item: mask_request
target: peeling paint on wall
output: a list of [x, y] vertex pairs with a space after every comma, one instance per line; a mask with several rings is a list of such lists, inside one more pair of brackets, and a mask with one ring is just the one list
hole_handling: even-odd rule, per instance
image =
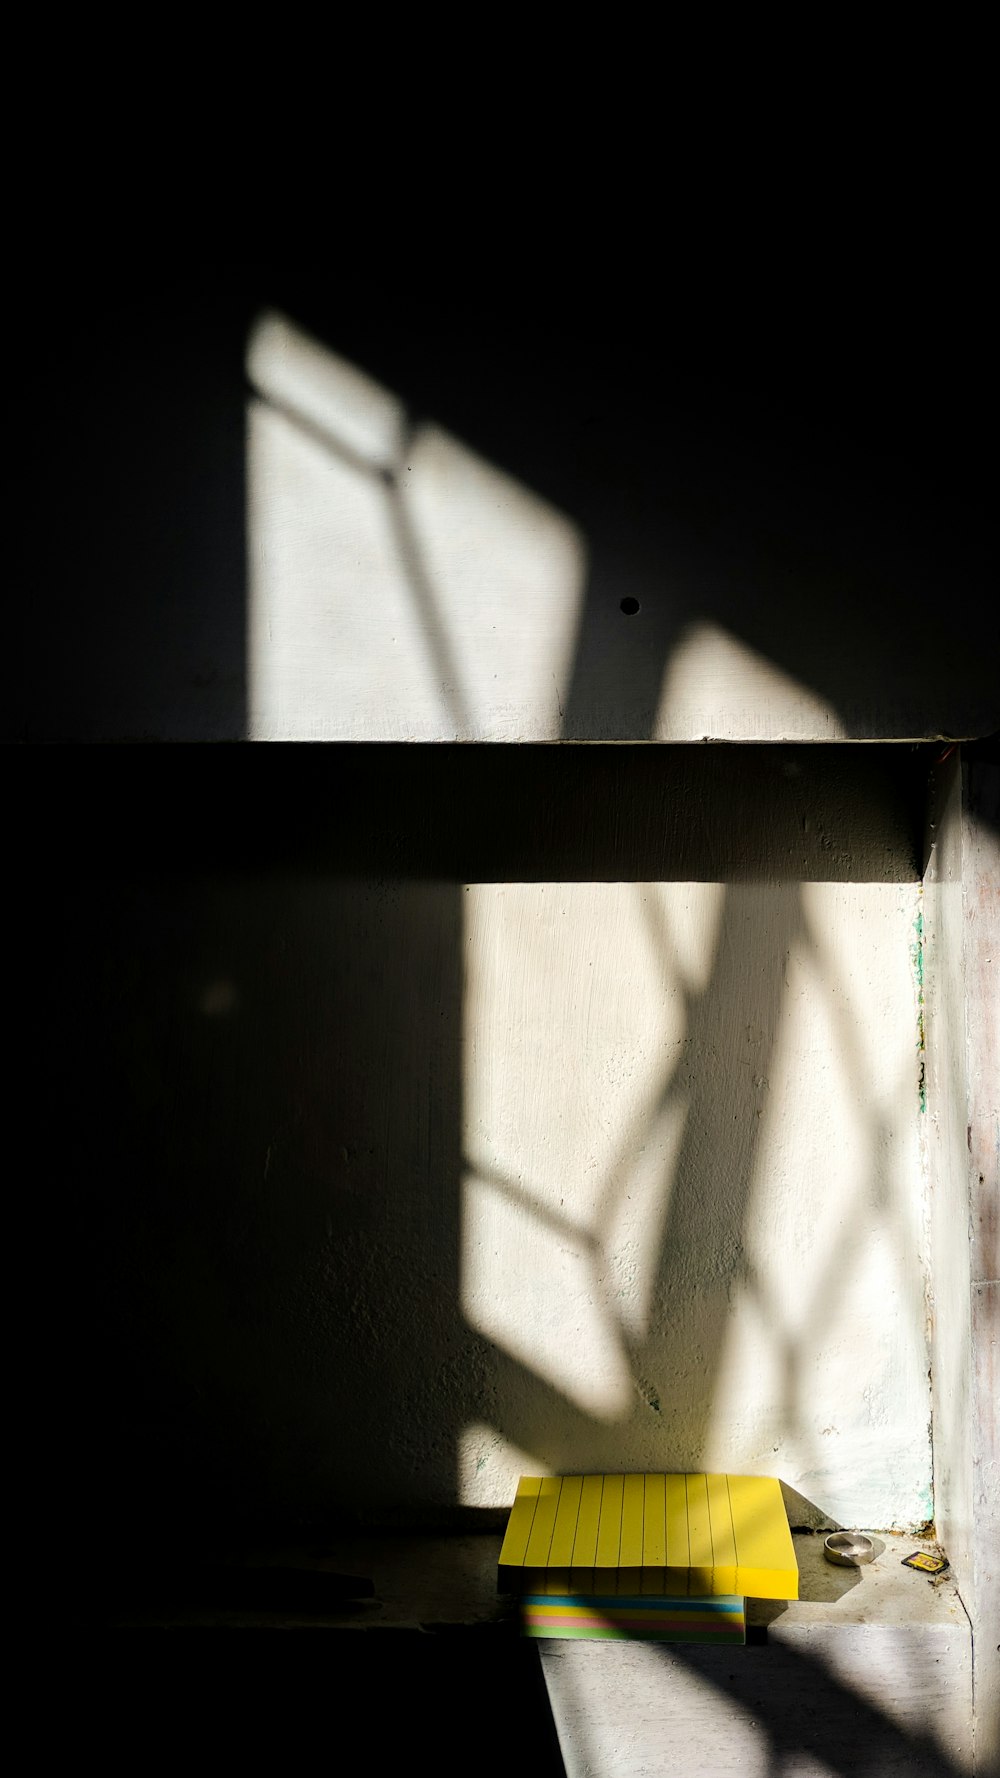
[[920, 1112], [925, 1114], [927, 1105], [926, 1082], [926, 1053], [924, 1007], [924, 922], [922, 902], [923, 889], [920, 885], [921, 905], [913, 924], [914, 938], [910, 947], [916, 997], [917, 1017], [918, 1092]]

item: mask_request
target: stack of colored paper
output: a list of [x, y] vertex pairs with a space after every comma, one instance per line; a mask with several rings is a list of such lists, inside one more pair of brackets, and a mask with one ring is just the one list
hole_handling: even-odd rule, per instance
[[724, 1475], [609, 1474], [582, 1476], [521, 1478], [499, 1558], [499, 1588], [521, 1594], [524, 1632], [532, 1636], [743, 1642], [745, 1638], [744, 1597], [795, 1598], [798, 1593], [798, 1571], [779, 1484], [774, 1478]]
[[745, 1603], [743, 1597], [710, 1597], [697, 1599], [644, 1596], [633, 1598], [621, 1596], [586, 1597], [573, 1595], [528, 1594], [521, 1598], [522, 1631], [527, 1637], [598, 1640], [640, 1640], [741, 1644], [745, 1642]]

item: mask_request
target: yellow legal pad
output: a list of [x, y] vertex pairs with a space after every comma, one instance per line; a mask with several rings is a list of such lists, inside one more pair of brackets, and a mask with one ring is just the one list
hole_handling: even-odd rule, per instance
[[780, 1487], [775, 1478], [714, 1474], [644, 1474], [521, 1478], [499, 1557], [499, 1589], [541, 1595], [713, 1597], [744, 1596], [785, 1599], [798, 1598], [798, 1570]]

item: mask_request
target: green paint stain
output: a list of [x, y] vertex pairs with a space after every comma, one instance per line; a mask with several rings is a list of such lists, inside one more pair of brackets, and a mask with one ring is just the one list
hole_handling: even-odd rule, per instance
[[922, 909], [918, 913], [914, 922], [915, 941], [911, 949], [922, 1000], [922, 995], [924, 976], [923, 953], [924, 929]]
[[915, 938], [910, 947], [910, 952], [917, 994], [917, 1052], [919, 1060], [918, 1085], [919, 1104], [921, 1113], [926, 1111], [927, 1094], [926, 1087], [924, 1003], [924, 920], [921, 906], [913, 923]]

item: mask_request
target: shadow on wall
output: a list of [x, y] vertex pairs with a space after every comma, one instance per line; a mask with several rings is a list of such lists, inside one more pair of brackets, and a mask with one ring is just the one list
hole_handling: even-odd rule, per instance
[[5, 739], [22, 742], [232, 741], [246, 733], [246, 575], [245, 336], [252, 314], [238, 280], [220, 275], [168, 280], [133, 263], [103, 277], [89, 254], [70, 280], [60, 268], [55, 290], [39, 291], [18, 339], [30, 395], [19, 454], [14, 564], [23, 588], [22, 665], [5, 708]]
[[[648, 807], [631, 794], [621, 839], [600, 857], [591, 806], [554, 846], [550, 824], [572, 778], [567, 766], [531, 847], [498, 821], [491, 869], [452, 850], [457, 884], [573, 877], [572, 854], [590, 853], [576, 893], [478, 889], [462, 896], [464, 974], [462, 1308], [483, 1343], [465, 1343], [462, 1375], [481, 1407], [462, 1442], [462, 1498], [468, 1505], [501, 1506], [524, 1465], [658, 1467], [669, 1448], [673, 1466], [775, 1467], [817, 1495], [839, 1470], [856, 1484], [831, 1496], [829, 1510], [886, 1524], [930, 1518], [925, 1337], [910, 1046], [918, 1027], [906, 961], [919, 911], [914, 897], [870, 897], [869, 924], [905, 964], [862, 1018], [850, 975], [878, 974], [845, 913], [848, 891], [805, 909], [789, 878], [895, 875], [884, 830], [853, 826], [835, 860], [827, 806], [806, 813], [748, 846], [733, 783], [683, 785], [690, 800], [668, 820], [676, 849], [656, 858], [641, 896], [611, 885], [633, 875], [665, 788], [644, 770]], [[250, 339], [250, 686], [252, 734], [518, 740], [575, 733], [560, 690], [576, 683], [585, 549], [568, 520], [433, 425], [412, 423], [398, 397], [274, 313], [258, 320]], [[651, 733], [694, 735], [692, 710], [736, 703], [739, 734], [749, 733], [742, 697], [780, 731], [836, 732], [834, 717], [719, 634], [666, 657], [648, 633], [638, 650], [663, 680]], [[620, 720], [622, 687], [641, 683], [622, 658], [584, 724], [591, 735]], [[790, 1076], [789, 1044], [810, 1044], [809, 1092]], [[704, 881], [711, 860], [718, 880], [753, 876], [771, 885], [714, 891]], [[657, 879], [683, 880], [682, 858], [702, 889], [664, 897]], [[763, 1166], [770, 1176], [753, 1214], [767, 1241], [745, 1238]], [[471, 797], [483, 796], [489, 771], [480, 745]], [[783, 800], [755, 789], [760, 819]], [[552, 1078], [557, 1053], [583, 1060]], [[788, 1227], [803, 1259], [790, 1267]], [[899, 1273], [898, 1251], [920, 1256]], [[797, 1025], [795, 999], [813, 1007]], [[733, 1351], [723, 1380], [723, 1335]]]
[[[101, 757], [102, 805], [87, 795], [94, 755], [52, 755], [50, 808], [63, 866], [40, 872], [51, 997], [43, 1009], [52, 1170], [93, 1180], [66, 1205], [81, 1331], [69, 1355], [68, 1418], [78, 1442], [115, 1453], [91, 1503], [98, 1517], [226, 1526], [384, 1517], [456, 1522], [459, 1507], [502, 1509], [518, 1467], [698, 1467], [708, 1452], [777, 1473], [835, 1517], [864, 1517], [843, 1476], [888, 1517], [919, 1514], [926, 1467], [921, 1291], [912, 1167], [918, 1072], [910, 942], [915, 896], [911, 810], [926, 762], [873, 750], [770, 749], [758, 759], [724, 750], [613, 750], [600, 761], [583, 749], [372, 748], [114, 752]], [[686, 811], [711, 804], [734, 774], [742, 822], [691, 833]], [[845, 1361], [861, 1369], [852, 1422], [833, 1418]], [[896, 945], [885, 999], [871, 999], [872, 956]], [[507, 835], [522, 880], [496, 882], [497, 834]], [[793, 881], [781, 881], [773, 835], [797, 836]], [[66, 895], [66, 860], [100, 859]], [[558, 846], [570, 823], [580, 829], [579, 855]], [[830, 846], [801, 832], [804, 808]], [[872, 812], [870, 841], [856, 827], [858, 808]]]
[[[95, 267], [66, 294], [38, 292], [28, 337], [37, 330], [24, 501], [26, 584], [46, 595], [27, 602], [25, 672], [8, 710], [9, 736], [31, 740], [238, 739], [247, 732], [244, 644], [247, 582], [261, 571], [246, 529], [245, 403], [246, 339], [263, 315], [284, 316], [306, 352], [378, 391], [388, 439], [399, 535], [382, 539], [391, 556], [409, 555], [413, 598], [423, 571], [430, 602], [459, 570], [460, 606], [484, 554], [440, 553], [424, 500], [444, 474], [483, 466], [555, 521], [550, 540], [576, 612], [558, 653], [557, 685], [534, 708], [571, 739], [646, 739], [685, 708], [662, 698], [670, 664], [686, 657], [725, 703], [734, 657], [830, 717], [830, 734], [985, 733], [998, 726], [991, 667], [999, 640], [986, 591], [985, 467], [968, 411], [978, 392], [972, 331], [907, 333], [900, 313], [879, 316], [875, 291], [844, 301], [829, 280], [769, 304], [765, 292], [695, 291], [690, 280], [591, 296], [571, 271], [513, 287], [424, 272], [401, 300], [397, 266], [365, 280], [343, 265], [298, 267], [193, 267], [185, 279], [156, 266]], [[438, 672], [476, 722], [482, 685], [455, 683], [452, 667], [465, 667], [459, 622]], [[355, 400], [355, 447], [369, 468], [374, 437]], [[428, 445], [422, 494], [408, 448]], [[436, 620], [428, 611], [423, 649], [432, 647]], [[500, 677], [517, 677], [516, 646]]]
[[[705, 748], [694, 754], [524, 750], [426, 750], [355, 747], [100, 759], [106, 806], [86, 809], [87, 762], [59, 760], [62, 856], [101, 860], [68, 895], [41, 871], [39, 908], [51, 947], [46, 1028], [52, 1169], [74, 1176], [82, 1150], [95, 1185], [68, 1206], [81, 1337], [66, 1356], [66, 1436], [73, 1449], [101, 1450], [103, 1471], [83, 1483], [96, 1528], [120, 1543], [155, 1519], [180, 1537], [357, 1518], [460, 1521], [460, 1507], [500, 1509], [516, 1466], [685, 1468], [728, 1456], [787, 1475], [823, 1507], [879, 1498], [891, 1520], [921, 1517], [920, 1478], [928, 1478], [923, 1291], [915, 1166], [918, 1022], [910, 950], [917, 913], [913, 811], [928, 758], [777, 747], [753, 762]], [[404, 423], [387, 464], [359, 463], [276, 411], [260, 414], [280, 495], [264, 536], [250, 528], [251, 572], [278, 593], [345, 544], [331, 502], [317, 532], [286, 523], [301, 487], [366, 486], [373, 587], [389, 562], [400, 622], [421, 660], [430, 722], [475, 723], [468, 674], [478, 634], [440, 594], [441, 572], [399, 490], [419, 434]], [[539, 499], [504, 480], [504, 536], [543, 536], [571, 616], [522, 667], [551, 677], [553, 738], [581, 733], [623, 667], [605, 636], [607, 588], [627, 586], [648, 615], [655, 526], [616, 578], [632, 495], [616, 499], [597, 462], [585, 557], [565, 479]], [[733, 615], [736, 582], [704, 570], [700, 565], [669, 615], [654, 618], [626, 734], [653, 733], [678, 624]], [[846, 1436], [819, 1408], [838, 1361], [834, 1333], [861, 1313], [868, 1369], [848, 1433], [858, 1493], [836, 1502], [822, 1442]], [[428, 493], [458, 473], [482, 510], [498, 487], [444, 437], [422, 433]], [[825, 672], [806, 681], [850, 734], [847, 650], [834, 649]], [[790, 674], [803, 646], [744, 620], [748, 640]], [[295, 672], [336, 659], [336, 637], [288, 636]], [[833, 1094], [811, 1136], [797, 1123], [796, 1098]], [[267, 633], [267, 600], [254, 604], [251, 684]], [[869, 991], [872, 946], [892, 982], [874, 1006]], [[740, 1419], [741, 1365], [755, 1377], [755, 1411]], [[643, 523], [657, 506], [652, 473], [637, 481]], [[392, 716], [392, 660], [376, 694]], [[551, 414], [531, 449], [548, 460]], [[735, 520], [722, 556], [748, 540]], [[885, 675], [876, 646], [869, 694]]]
[[[913, 1182], [917, 1021], [909, 955], [916, 915], [913, 807], [925, 761], [787, 748], [753, 753], [494, 749], [349, 748], [188, 762], [182, 826], [143, 795], [125, 833], [80, 839], [104, 863], [62, 965], [87, 1016], [59, 1037], [81, 1128], [103, 1123], [107, 1213], [81, 1226], [109, 1277], [104, 1374], [114, 1421], [117, 1366], [127, 1357], [122, 1465], [140, 1450], [147, 1484], [179, 1475], [192, 1502], [209, 1488], [256, 1511], [429, 1511], [503, 1506], [520, 1465], [772, 1468], [835, 1515], [894, 1523], [929, 1518], [922, 1261]], [[253, 727], [322, 733], [330, 712], [425, 733], [491, 726], [512, 675], [522, 696], [513, 729], [547, 697], [553, 736], [574, 732], [558, 687], [577, 684], [584, 550], [568, 520], [431, 427], [415, 425], [385, 388], [274, 316], [251, 332], [249, 681]], [[865, 982], [889, 953], [891, 987], [873, 1003]], [[854, 1385], [849, 1426], [837, 1423], [846, 1367]], [[830, 1476], [851, 1471], [857, 1494], [830, 1492]], [[507, 634], [485, 645], [491, 609]]]
[[[755, 394], [676, 367], [662, 341], [639, 374], [634, 348], [593, 335], [574, 381], [561, 351], [543, 337], [477, 349], [463, 338], [441, 359], [441, 340], [413, 339], [415, 357], [391, 359], [397, 379], [387, 387], [276, 312], [259, 315], [250, 335], [249, 605], [250, 609], [249, 733], [257, 738], [505, 741], [880, 738], [985, 733], [996, 724], [995, 690], [983, 663], [982, 628], [935, 622], [942, 575], [962, 559], [966, 586], [982, 581], [982, 537], [950, 480], [922, 490], [914, 465], [870, 460], [861, 439], [840, 439], [783, 406], [780, 381]], [[461, 433], [421, 417], [421, 397], [460, 419]], [[460, 399], [462, 378], [476, 391], [477, 409]]]
[[[407, 1481], [418, 1501], [452, 1498], [457, 1413], [446, 1377], [461, 1373], [460, 1317], [456, 1300], [460, 1093], [460, 921], [456, 886], [234, 873], [167, 843], [162, 873], [133, 829], [120, 872], [79, 887], [53, 923], [52, 962], [60, 1012], [48, 1039], [58, 1152], [71, 1126], [92, 1185], [72, 1195], [68, 1212], [84, 1327], [68, 1354], [67, 1418], [77, 1444], [102, 1450], [102, 1473], [84, 1483], [106, 1538], [120, 1539], [153, 1517], [168, 1536], [266, 1526], [398, 1503]], [[229, 818], [253, 818], [254, 810], [238, 803]]]
[[[67, 1448], [100, 1456], [78, 1486], [94, 1548], [148, 1552], [151, 1523], [163, 1544], [340, 1529], [351, 1517], [459, 1524], [456, 1449], [495, 1406], [494, 1428], [548, 1465], [597, 1467], [649, 1425], [659, 1467], [685, 1462], [683, 1440], [710, 1440], [741, 1292], [760, 1292], [762, 1085], [788, 1032], [781, 1003], [806, 998], [810, 957], [831, 1023], [814, 1037], [850, 1050], [867, 1023], [848, 956], [822, 956], [838, 930], [810, 931], [819, 898], [860, 886], [821, 880], [830, 859], [867, 856], [836, 810], [883, 806], [869, 891], [912, 894], [912, 824], [902, 795], [919, 787], [924, 755], [904, 772], [880, 750], [850, 749], [837, 771], [807, 748], [769, 750], [774, 778], [739, 780], [754, 819], [700, 861], [705, 880], [672, 884], [657, 795], [691, 808], [731, 760], [708, 749], [660, 755], [660, 770], [643, 779], [648, 752], [617, 749], [607, 764], [610, 817], [591, 834], [610, 881], [502, 885], [510, 893], [607, 890], [633, 906], [655, 992], [679, 1039], [655, 1054], [650, 1178], [648, 1331], [635, 1331], [622, 1297], [599, 1295], [624, 1343], [629, 1377], [644, 1378], [664, 1318], [670, 1318], [677, 1399], [638, 1399], [615, 1421], [545, 1380], [544, 1364], [565, 1359], [567, 1339], [537, 1343], [528, 1369], [465, 1323], [468, 1188], [469, 1092], [482, 1093], [462, 1002], [484, 987], [468, 975], [469, 889], [440, 868], [493, 846], [495, 822], [544, 834], [546, 809], [585, 800], [593, 781], [582, 750], [538, 750], [531, 769], [508, 748], [484, 752], [493, 792], [485, 809], [468, 794], [469, 749], [380, 749], [254, 750], [249, 785], [239, 751], [115, 754], [102, 762], [108, 802], [92, 813], [84, 794], [87, 765], [61, 759], [65, 856], [100, 855], [104, 870], [45, 922], [53, 948], [45, 1071], [59, 1089], [46, 1139], [81, 1183], [66, 1207], [81, 1315], [65, 1370]], [[815, 1437], [800, 1355], [819, 1352], [860, 1263], [856, 1244], [880, 1216], [894, 1251], [905, 1247], [904, 1178], [881, 1166], [899, 1046], [881, 1077], [863, 1050], [844, 1070], [840, 1091], [854, 1106], [851, 1201], [838, 1207], [835, 1238], [797, 1246], [810, 1312], [783, 1329], [784, 1301], [761, 1312], [774, 1352], [767, 1378], [782, 1436]], [[952, 1778], [947, 1755], [919, 1745], [817, 1660], [768, 1648], [768, 1686], [758, 1685], [754, 1650], [736, 1667], [680, 1650], [679, 1666], [762, 1729], [774, 1778], [795, 1758], [823, 1759], [834, 1771], [881, 1770], [880, 1758], [931, 1778]], [[629, 1154], [600, 1182], [593, 1225], [556, 1230], [613, 1267]], [[774, 881], [770, 834], [798, 830], [804, 805], [838, 843], [796, 855], [796, 881]], [[405, 1647], [388, 1659], [412, 1690], [415, 1669], [446, 1705], [457, 1663]], [[685, 1107], [670, 1171], [654, 1138], [657, 1120], [678, 1096]], [[652, 877], [636, 884], [618, 881], [622, 858], [640, 847]], [[513, 1188], [531, 1246], [544, 1251], [545, 1224]], [[555, 1086], [582, 1062], [550, 1033]], [[710, 892], [712, 931], [689, 916], [699, 887]], [[793, 1703], [774, 1707], [776, 1665], [794, 1684]], [[721, 1114], [718, 1083], [735, 1077], [735, 1119]], [[368, 1683], [371, 1657], [351, 1645], [359, 1686]], [[530, 1674], [510, 1672], [527, 1719]], [[693, 1294], [685, 1270], [692, 1254], [706, 1275]], [[424, 849], [400, 845], [418, 818]], [[390, 800], [403, 778], [410, 796], [405, 812]], [[584, 929], [608, 946], [615, 934], [589, 921]], [[611, 1150], [641, 1148], [641, 1127]]]
[[[865, 993], [858, 977], [875, 978], [871, 950], [906, 946], [905, 905], [897, 893], [844, 891], [775, 882], [712, 889], [709, 922], [696, 885], [472, 890], [466, 942], [465, 1165], [462, 1296], [470, 1322], [498, 1349], [481, 1360], [497, 1405], [463, 1440], [462, 1498], [503, 1501], [522, 1470], [702, 1468], [777, 1472], [846, 1523], [908, 1523], [930, 1517], [927, 1373], [914, 1033], [890, 1046], [887, 1027], [913, 996], [906, 959], [887, 1003]], [[851, 922], [867, 919], [877, 929], [859, 946]]]
[[[677, 539], [661, 541], [658, 586], [646, 585], [636, 570], [636, 543], [621, 544], [615, 563], [616, 600], [592, 582], [587, 539], [575, 521], [433, 422], [415, 420], [401, 399], [277, 314], [261, 315], [251, 334], [247, 368], [255, 394], [249, 407], [249, 734], [255, 739], [497, 741], [832, 737], [851, 732], [832, 707], [724, 630], [713, 611], [722, 584], [756, 604], [758, 567], [719, 535], [688, 554]], [[872, 734], [893, 733], [903, 714], [869, 704], [859, 719]], [[581, 659], [596, 646], [602, 670], [581, 674]], [[593, 512], [595, 489], [575, 490], [583, 513]], [[606, 616], [599, 645], [589, 633], [601, 610]]]

